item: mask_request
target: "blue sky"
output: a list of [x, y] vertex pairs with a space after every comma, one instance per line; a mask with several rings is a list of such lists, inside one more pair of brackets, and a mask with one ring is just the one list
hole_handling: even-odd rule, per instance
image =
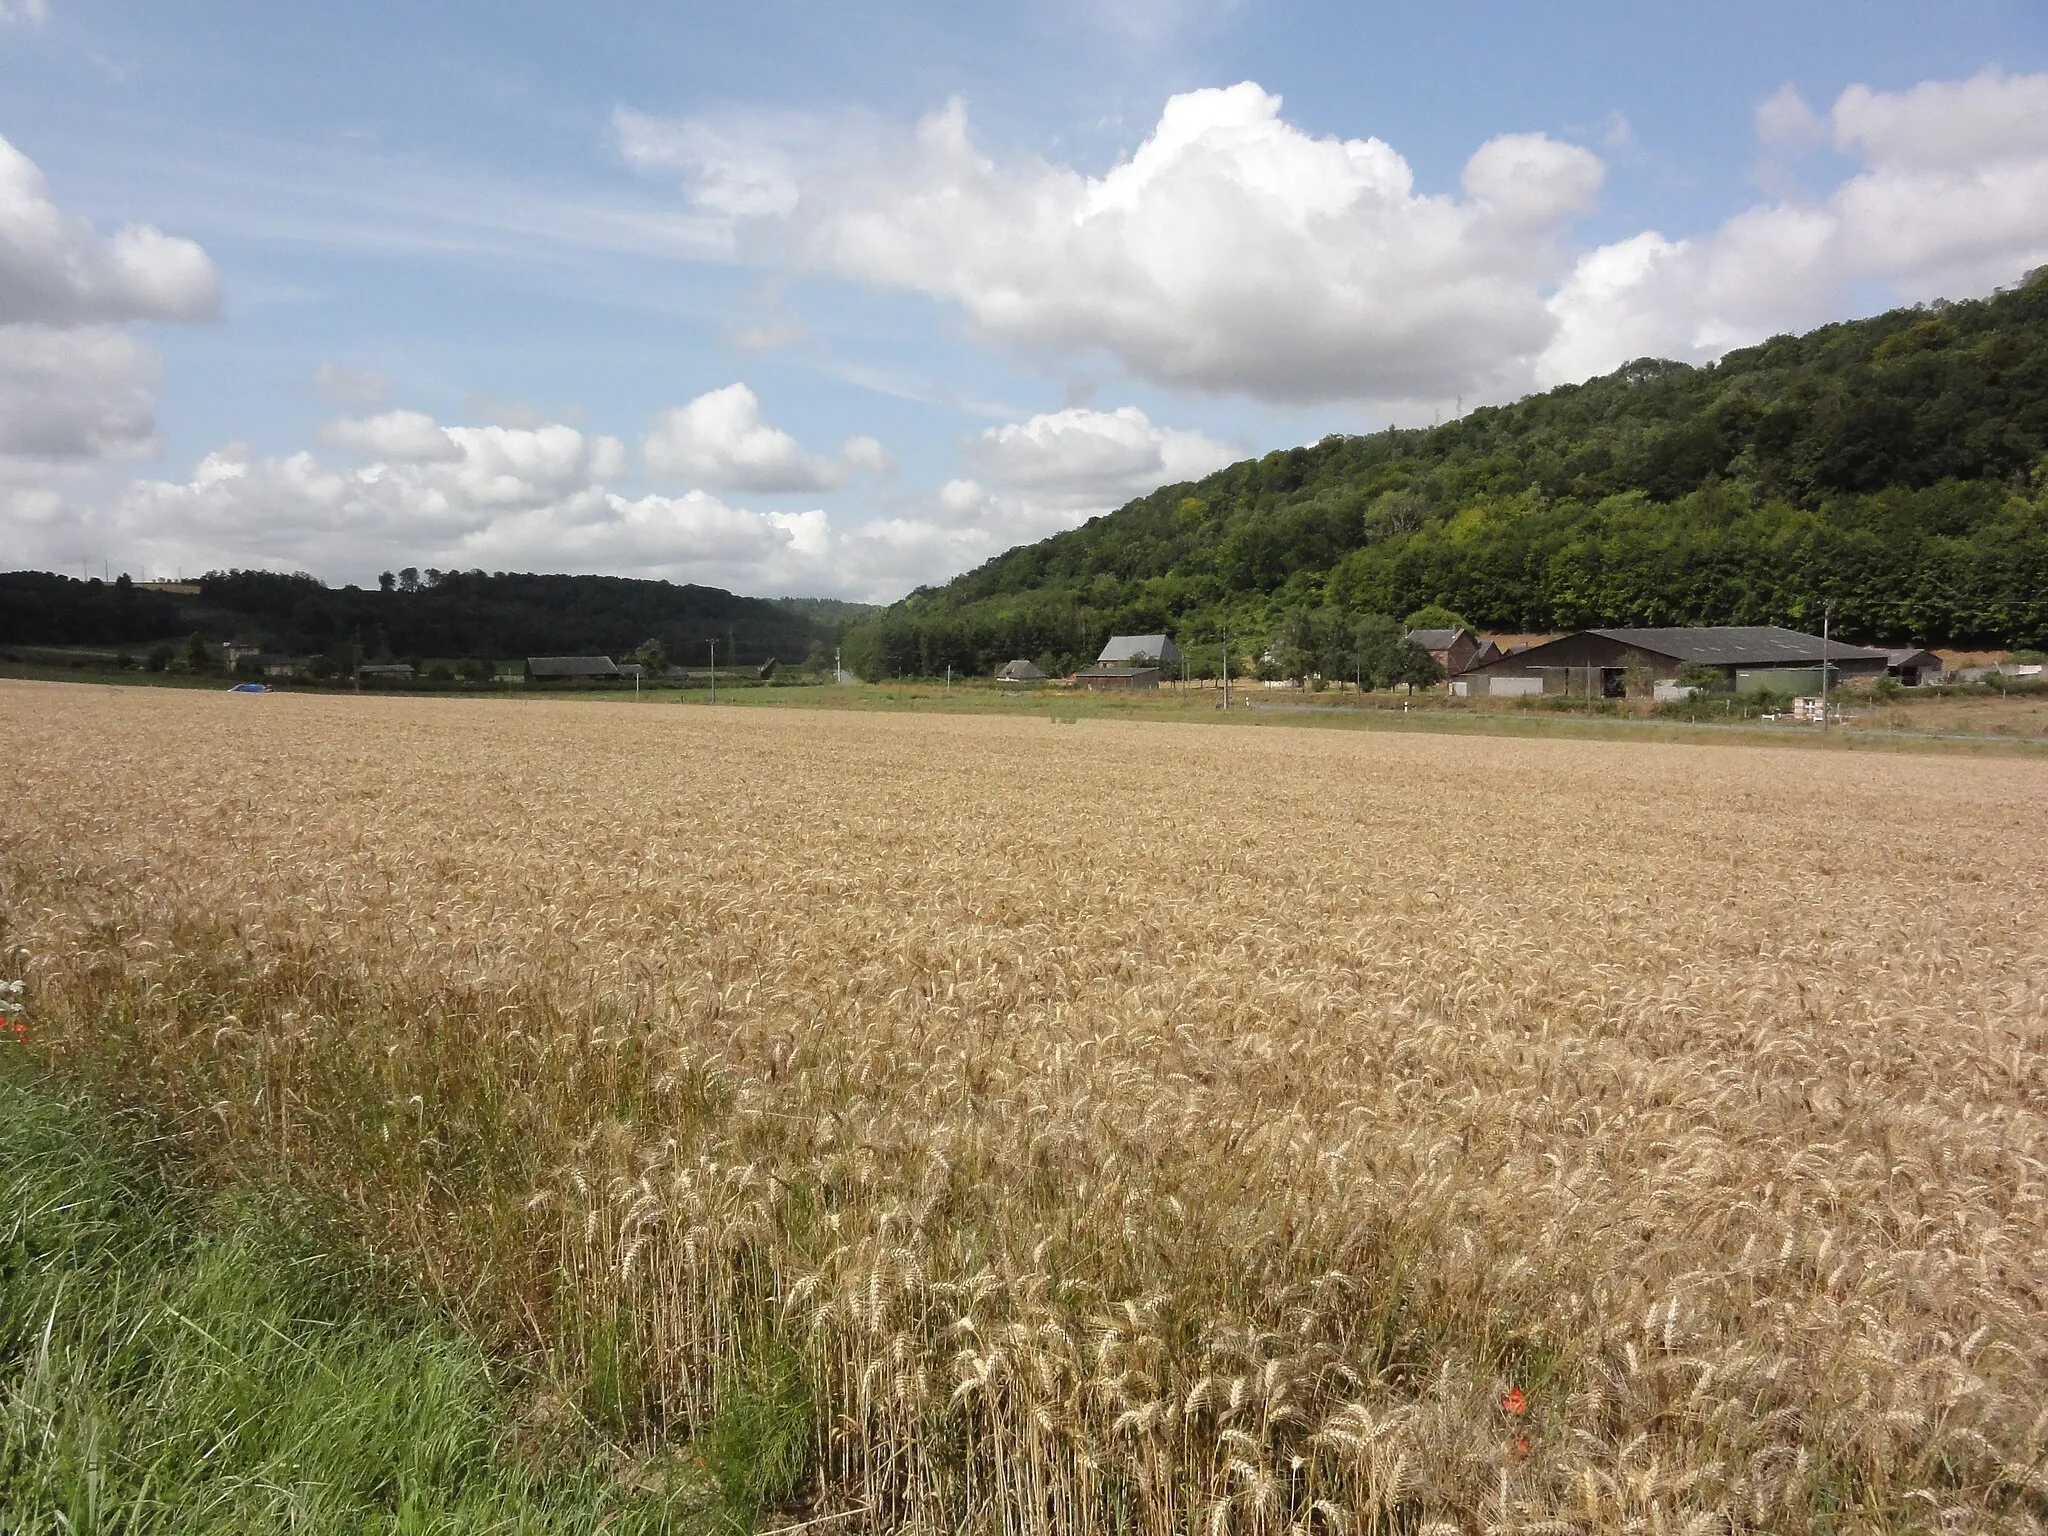
[[1177, 0], [1010, 5], [351, 5], [0, 0], [0, 566], [159, 573], [259, 564], [359, 582], [396, 565], [593, 570], [884, 600], [1170, 481], [1331, 431], [1427, 421], [1654, 353], [1703, 360], [1759, 336], [1904, 302], [1985, 292], [2048, 258], [2048, 15], [2038, 3], [1666, 4], [1329, 6]]

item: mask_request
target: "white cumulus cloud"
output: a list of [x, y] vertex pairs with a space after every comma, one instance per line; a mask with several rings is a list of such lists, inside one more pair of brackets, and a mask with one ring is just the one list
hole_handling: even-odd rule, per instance
[[608, 485], [628, 469], [623, 443], [557, 422], [533, 428], [444, 426], [419, 413], [397, 411], [328, 426], [325, 438], [360, 462], [334, 462], [312, 451], [271, 457], [233, 443], [206, 456], [185, 479], [144, 479], [113, 487], [60, 465], [23, 478], [17, 461], [0, 459], [0, 536], [15, 557], [62, 570], [85, 558], [145, 572], [232, 566], [314, 570], [331, 579], [367, 583], [379, 570], [403, 566], [570, 571], [647, 576], [739, 590], [892, 598], [918, 582], [944, 578], [987, 542], [907, 519], [840, 530], [823, 508], [753, 511], [702, 489], [629, 497]]
[[65, 329], [39, 324], [0, 325], [0, 453], [45, 459], [144, 457], [156, 448], [153, 399], [159, 371], [156, 355], [121, 329], [99, 326]]
[[1100, 506], [1117, 504], [1167, 483], [1201, 478], [1243, 456], [1240, 452], [1201, 433], [1157, 426], [1136, 406], [1124, 406], [1111, 411], [1071, 408], [988, 429], [966, 443], [965, 456], [974, 473], [1005, 487]]
[[[76, 516], [76, 496], [88, 490], [79, 464], [146, 457], [157, 449], [153, 399], [160, 372], [156, 354], [121, 327], [128, 321], [203, 319], [216, 311], [219, 296], [212, 265], [199, 247], [146, 226], [130, 226], [103, 240], [85, 220], [61, 211], [52, 201], [40, 169], [9, 142], [0, 137], [0, 537], [20, 536], [23, 555], [41, 535]], [[16, 6], [0, 15], [40, 20], [41, 5]], [[66, 567], [78, 552], [67, 548], [57, 558]]]
[[1558, 333], [1538, 364], [1539, 383], [1572, 382], [1645, 354], [1699, 362], [1775, 333], [1805, 329], [1851, 312], [1858, 289], [1875, 289], [1896, 303], [1977, 296], [2048, 261], [2048, 74], [2012, 77], [1992, 69], [1965, 81], [1928, 82], [1894, 93], [1852, 85], [1822, 120], [1788, 87], [1760, 108], [1757, 128], [1767, 145], [1792, 148], [1824, 135], [1863, 167], [1819, 197], [1786, 197], [1742, 211], [1707, 235], [1675, 239], [1648, 231], [1586, 253], [1549, 303]]
[[150, 320], [197, 320], [209, 318], [218, 311], [219, 289], [213, 265], [200, 246], [145, 225], [130, 225], [103, 239], [85, 219], [64, 213], [51, 200], [43, 173], [12, 144], [0, 137], [0, 323], [28, 321], [64, 325]]
[[1465, 197], [1418, 193], [1407, 161], [1379, 139], [1314, 138], [1282, 120], [1280, 99], [1251, 83], [1174, 95], [1143, 145], [1099, 177], [1047, 162], [1002, 167], [979, 152], [959, 101], [922, 120], [911, 135], [850, 134], [842, 147], [759, 120], [676, 124], [620, 113], [620, 150], [645, 168], [683, 171], [701, 207], [730, 219], [736, 249], [751, 258], [822, 270], [871, 285], [919, 291], [957, 306], [982, 335], [1041, 357], [1105, 351], [1134, 374], [1160, 384], [1288, 401], [1426, 398], [1514, 385], [1555, 327], [1542, 299], [1558, 273], [1557, 239], [1569, 219], [1592, 206], [1604, 169], [1591, 152], [1536, 135], [1514, 135], [1482, 145], [1465, 171]]
[[857, 468], [885, 474], [894, 464], [880, 442], [866, 435], [849, 439], [836, 458], [811, 452], [785, 431], [766, 422], [755, 393], [742, 382], [708, 392], [657, 417], [642, 440], [643, 458], [649, 475], [708, 487], [764, 494], [813, 493], [846, 485]]

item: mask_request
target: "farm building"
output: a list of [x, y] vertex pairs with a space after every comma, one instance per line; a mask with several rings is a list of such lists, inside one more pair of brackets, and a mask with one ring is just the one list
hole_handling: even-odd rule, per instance
[[1028, 659], [1019, 658], [1011, 661], [998, 671], [996, 677], [999, 681], [1022, 682], [1045, 681], [1048, 675]]
[[1483, 644], [1478, 637], [1462, 627], [1417, 629], [1409, 631], [1404, 637], [1406, 642], [1427, 652], [1435, 659], [1446, 677], [1453, 677], [1488, 659], [1485, 653], [1491, 646], [1490, 642]]
[[1163, 634], [1112, 636], [1097, 658], [1099, 665], [1156, 665], [1161, 667], [1175, 665], [1183, 659], [1182, 654], [1169, 637]]
[[619, 668], [609, 657], [573, 656], [529, 657], [525, 663], [525, 679], [530, 682], [589, 682], [615, 680], [622, 675]]
[[1127, 691], [1135, 689], [1158, 689], [1162, 671], [1157, 667], [1123, 667], [1098, 666], [1081, 670], [1073, 678], [1079, 687], [1093, 691]]
[[1654, 680], [1674, 679], [1682, 667], [1710, 667], [1721, 673], [1725, 690], [1818, 693], [1824, 653], [1834, 681], [1885, 676], [1889, 653], [1773, 626], [1730, 626], [1686, 628], [1607, 628], [1582, 630], [1469, 668], [1463, 677], [1469, 693], [1502, 696], [1544, 693], [1593, 693], [1618, 698], [1624, 691], [1624, 674], [1632, 663], [1640, 664]]
[[1914, 647], [1887, 649], [1887, 673], [1907, 687], [1940, 682], [1946, 668], [1942, 658], [1934, 652]]
[[416, 675], [414, 666], [407, 663], [362, 664], [356, 670], [360, 679], [378, 681], [413, 681]]

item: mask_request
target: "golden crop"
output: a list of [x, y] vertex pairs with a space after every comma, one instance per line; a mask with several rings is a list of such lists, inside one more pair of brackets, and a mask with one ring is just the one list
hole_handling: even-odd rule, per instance
[[793, 1361], [815, 1424], [821, 1498], [882, 1528], [1171, 1532], [2041, 1528], [2048, 1520], [2048, 766], [2022, 761], [1124, 723], [528, 702], [264, 697], [0, 684], [0, 980], [26, 975], [32, 1049], [174, 1119], [223, 1167], [290, 1182], [554, 1385], [534, 1411], [585, 1412], [636, 1443], [678, 1442], [726, 1395]]

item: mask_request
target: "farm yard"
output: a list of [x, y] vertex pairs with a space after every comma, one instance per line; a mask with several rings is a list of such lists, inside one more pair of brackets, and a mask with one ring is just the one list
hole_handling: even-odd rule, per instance
[[489, 1346], [535, 1421], [584, 1420], [649, 1466], [739, 1424], [758, 1451], [757, 1519], [826, 1529], [1125, 1532], [2042, 1530], [2048, 1502], [2048, 763], [1693, 745], [1182, 725], [1129, 720], [227, 694], [0, 683], [0, 981], [22, 978], [33, 1057], [174, 1129], [212, 1180], [289, 1189]]

